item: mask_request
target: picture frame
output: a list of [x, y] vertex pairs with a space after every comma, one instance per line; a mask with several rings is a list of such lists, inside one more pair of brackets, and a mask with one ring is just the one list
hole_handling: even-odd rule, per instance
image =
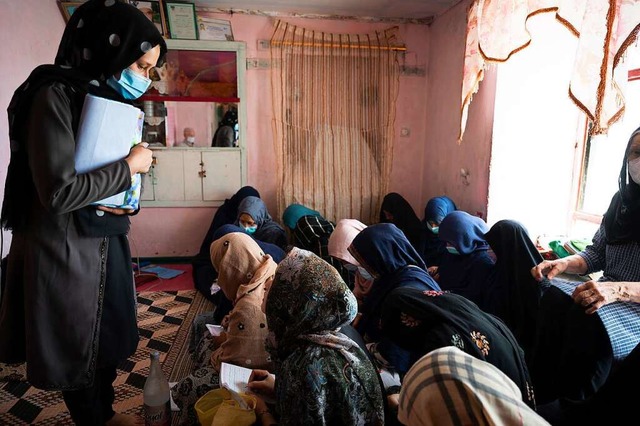
[[128, 0], [128, 3], [140, 10], [145, 14], [150, 21], [154, 23], [163, 37], [167, 37], [167, 24], [162, 0]]
[[231, 24], [228, 20], [212, 18], [198, 14], [197, 18], [199, 39], [204, 40], [234, 41]]
[[173, 2], [165, 1], [166, 12], [170, 38], [176, 39], [198, 40], [198, 29], [196, 19], [195, 4], [191, 3]]
[[75, 9], [84, 3], [84, 1], [59, 1], [58, 4], [63, 16], [66, 25], [69, 20]]

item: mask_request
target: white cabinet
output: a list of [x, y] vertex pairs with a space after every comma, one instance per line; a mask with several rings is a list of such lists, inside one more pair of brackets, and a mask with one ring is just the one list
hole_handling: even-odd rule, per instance
[[[246, 183], [246, 142], [243, 138], [246, 134], [246, 107], [243, 102], [245, 91], [244, 78], [246, 67], [245, 43], [241, 42], [186, 40], [166, 40], [169, 49], [164, 67], [156, 69], [155, 78], [148, 93], [142, 98], [139, 106], [145, 110], [145, 126], [143, 134], [143, 141], [149, 142], [154, 153], [154, 164], [148, 174], [143, 175], [141, 201], [143, 207], [176, 207], [219, 206]], [[236, 138], [235, 147], [213, 147], [212, 139], [220, 122], [226, 122], [230, 110], [236, 118], [235, 130]], [[191, 147], [179, 146], [187, 134], [187, 127], [195, 136], [195, 145]]]
[[218, 206], [227, 198], [234, 194], [243, 184], [243, 176], [241, 152], [240, 148], [221, 149], [174, 148], [170, 149], [154, 149], [154, 164], [148, 174], [143, 175], [141, 200], [146, 207], [179, 207]]

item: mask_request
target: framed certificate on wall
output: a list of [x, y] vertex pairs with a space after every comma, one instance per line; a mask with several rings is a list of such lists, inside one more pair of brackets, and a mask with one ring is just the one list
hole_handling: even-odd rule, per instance
[[191, 3], [166, 2], [167, 19], [169, 28], [169, 34], [172, 39], [181, 39], [196, 40], [198, 37], [196, 20], [195, 5]]

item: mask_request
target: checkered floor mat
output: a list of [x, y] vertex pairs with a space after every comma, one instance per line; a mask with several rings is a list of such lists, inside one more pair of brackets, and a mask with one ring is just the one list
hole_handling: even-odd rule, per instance
[[[138, 322], [140, 341], [136, 353], [119, 366], [118, 376], [114, 384], [116, 391], [115, 411], [130, 414], [141, 414], [142, 391], [149, 369], [149, 352], [158, 350], [165, 374], [168, 378], [175, 364], [181, 362], [185, 355], [186, 341], [192, 320], [196, 313], [193, 308], [202, 308], [203, 303], [192, 304], [197, 295], [194, 289], [184, 291], [173, 291], [142, 293], [138, 294]], [[24, 366], [8, 366], [0, 363], [0, 425], [73, 425], [60, 392], [44, 391], [31, 387], [24, 377]]]

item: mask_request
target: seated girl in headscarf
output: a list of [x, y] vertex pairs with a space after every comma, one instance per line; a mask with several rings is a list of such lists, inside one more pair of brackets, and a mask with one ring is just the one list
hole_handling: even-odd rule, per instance
[[439, 227], [443, 219], [450, 213], [457, 210], [455, 203], [448, 197], [444, 196], [436, 197], [430, 199], [425, 207], [423, 224], [427, 230], [425, 240], [425, 244], [424, 259], [427, 267], [435, 266], [439, 265], [441, 259], [446, 250], [446, 244], [438, 237]]
[[[425, 291], [412, 288], [398, 288], [390, 293], [386, 298], [382, 313], [381, 324], [383, 332], [396, 344], [409, 352], [411, 366], [424, 355], [432, 350], [451, 345], [455, 346], [476, 358], [489, 362], [500, 370], [516, 383], [526, 403], [535, 408], [533, 391], [523, 352], [509, 328], [500, 320], [494, 316], [484, 312], [475, 304], [464, 297], [453, 293], [437, 291]], [[406, 377], [403, 386], [407, 383]]]
[[[294, 247], [278, 267], [275, 279], [267, 291], [263, 304], [270, 332], [267, 340], [275, 367], [275, 378], [265, 370], [254, 370], [248, 386], [253, 392], [275, 395], [278, 425], [384, 425], [384, 420], [382, 395], [376, 371], [363, 350], [352, 340], [340, 331], [341, 327], [350, 323], [356, 315], [357, 308], [355, 298], [334, 268], [312, 253]], [[272, 413], [260, 397], [255, 411], [262, 424], [275, 424]]]
[[353, 291], [358, 303], [360, 309], [370, 289], [374, 279], [368, 273], [349, 252], [348, 248], [359, 233], [368, 226], [359, 221], [354, 219], [341, 219], [337, 224], [335, 229], [329, 238], [328, 245], [328, 252], [331, 257], [339, 260], [342, 264], [344, 269], [353, 274]]
[[285, 210], [283, 214], [283, 221], [286, 226], [292, 233], [292, 244], [297, 247], [310, 251], [329, 263], [338, 271], [343, 278], [351, 290], [353, 287], [353, 278], [351, 278], [348, 270], [344, 268], [341, 262], [329, 255], [327, 246], [330, 236], [335, 231], [335, 224], [327, 220], [318, 212], [299, 204], [291, 204]]
[[287, 247], [287, 241], [286, 234], [283, 228], [271, 218], [263, 201], [259, 197], [249, 196], [242, 200], [238, 207], [235, 225], [239, 226], [248, 234], [258, 240], [276, 245], [283, 249]]
[[410, 366], [408, 352], [399, 348], [388, 339], [382, 332], [380, 328], [380, 320], [382, 311], [387, 295], [393, 290], [400, 287], [416, 288], [422, 291], [431, 290], [440, 290], [439, 286], [425, 270], [425, 265], [421, 258], [400, 229], [392, 224], [376, 224], [366, 228], [357, 235], [349, 247], [349, 251], [374, 279], [371, 289], [362, 306], [362, 315], [356, 326], [367, 342], [378, 343], [371, 346], [371, 350], [377, 352], [381, 367], [394, 370], [400, 374], [404, 374]]
[[410, 426], [488, 425], [524, 425], [538, 426], [549, 425], [544, 419], [523, 402], [524, 395], [517, 385], [499, 369], [489, 363], [468, 354], [453, 346], [448, 346], [431, 351], [415, 363], [406, 375], [400, 396], [398, 419], [403, 425]]
[[[218, 292], [213, 295], [215, 308], [212, 317], [214, 323], [219, 324], [222, 320], [231, 310], [233, 306], [232, 301], [226, 297], [223, 292], [219, 291], [220, 287], [216, 281], [219, 274], [214, 270], [214, 280], [215, 284], [211, 287]], [[273, 260], [277, 265], [286, 255], [284, 251], [276, 245], [253, 239], [262, 250], [266, 254], [270, 255]], [[232, 224], [228, 224], [220, 227], [213, 235], [214, 241], [228, 234], [237, 232], [244, 233], [244, 229]]]
[[437, 270], [438, 282], [441, 288], [464, 296], [475, 303], [483, 310], [487, 311], [491, 303], [488, 290], [489, 284], [489, 277], [493, 269], [494, 263], [488, 252], [490, 246], [484, 239], [484, 235], [489, 229], [487, 225], [482, 219], [462, 211], [455, 211], [448, 214], [441, 223], [439, 229], [439, 238], [445, 242], [448, 253], [445, 253]]
[[217, 277], [217, 274], [210, 260], [210, 249], [211, 243], [215, 240], [214, 233], [222, 226], [226, 224], [233, 224], [237, 217], [238, 213], [238, 207], [241, 201], [250, 196], [260, 197], [259, 192], [250, 186], [245, 186], [240, 189], [230, 199], [226, 199], [224, 203], [218, 208], [213, 218], [209, 228], [203, 240], [198, 254], [192, 260], [194, 286], [209, 300], [216, 303], [220, 300], [211, 294], [211, 286]]
[[381, 206], [379, 219], [380, 223], [393, 223], [401, 230], [420, 256], [424, 257], [425, 241], [425, 231], [424, 226], [407, 200], [397, 193], [389, 193], [384, 198]]
[[495, 315], [502, 319], [511, 330], [523, 349], [528, 361], [533, 352], [536, 333], [539, 302], [545, 289], [549, 286], [548, 282], [540, 283], [533, 279], [530, 270], [544, 260], [529, 237], [527, 231], [520, 223], [510, 220], [502, 220], [495, 223], [484, 236], [496, 257], [496, 261], [488, 283], [485, 311]]
[[270, 368], [271, 362], [264, 344], [268, 331], [266, 318], [261, 308], [265, 290], [273, 280], [277, 266], [270, 256], [265, 254], [251, 237], [243, 233], [230, 233], [214, 241], [211, 246], [210, 252], [212, 262], [219, 274], [218, 282], [224, 295], [233, 302], [233, 309], [223, 321], [224, 331], [217, 337], [205, 336], [199, 343], [194, 356], [196, 370], [189, 376], [181, 381], [173, 390], [174, 399], [189, 418], [194, 418], [193, 405], [199, 397], [208, 391], [219, 386], [219, 372], [221, 363], [225, 362], [249, 368]]

